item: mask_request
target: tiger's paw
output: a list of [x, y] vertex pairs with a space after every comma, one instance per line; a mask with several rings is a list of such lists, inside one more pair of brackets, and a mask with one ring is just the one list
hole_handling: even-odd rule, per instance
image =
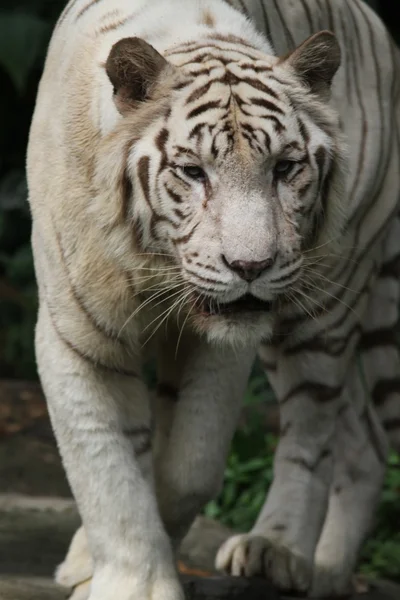
[[55, 577], [56, 582], [60, 585], [74, 590], [69, 600], [87, 600], [89, 597], [91, 580], [93, 573], [93, 565], [84, 528], [80, 527], [75, 534], [70, 545], [67, 555], [63, 563], [57, 569]]
[[355, 588], [352, 576], [348, 574], [348, 569], [338, 567], [326, 566], [315, 565], [311, 588], [309, 594], [310, 598], [331, 598], [348, 596], [355, 592]]
[[91, 579], [88, 581], [78, 585], [74, 588], [72, 595], [69, 598], [69, 600], [88, 600], [90, 595], [91, 581]]
[[184, 600], [184, 593], [177, 576], [171, 569], [164, 570], [163, 565], [151, 567], [147, 561], [146, 563], [147, 567], [138, 573], [133, 570], [125, 571], [109, 566], [101, 570], [97, 570], [92, 580], [89, 600]]
[[[68, 600], [185, 600], [174, 566], [170, 563], [169, 558], [161, 552], [157, 558], [155, 549], [153, 556], [153, 561], [145, 559], [143, 573], [135, 573], [135, 568], [128, 572], [115, 565], [110, 565], [99, 571], [93, 575], [94, 567], [90, 553], [85, 532], [82, 526], [75, 534], [64, 562], [58, 568], [56, 574], [56, 581], [61, 585], [72, 589], [72, 594]], [[151, 563], [155, 563], [153, 569], [148, 568]]]
[[219, 550], [216, 559], [216, 568], [234, 576], [261, 576], [268, 579], [281, 590], [288, 591], [305, 592], [310, 588], [312, 575], [312, 564], [302, 556], [293, 552], [284, 546], [275, 543], [262, 536], [253, 534], [239, 534], [228, 539]]

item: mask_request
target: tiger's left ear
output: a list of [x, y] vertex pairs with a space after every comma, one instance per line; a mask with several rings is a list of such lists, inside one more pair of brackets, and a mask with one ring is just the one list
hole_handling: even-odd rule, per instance
[[152, 89], [158, 80], [162, 72], [169, 67], [172, 69], [172, 65], [154, 48], [141, 38], [133, 37], [119, 40], [112, 48], [105, 65], [106, 71], [114, 89], [114, 101], [119, 111], [123, 116], [150, 97]]
[[305, 85], [309, 87], [313, 93], [317, 94], [324, 99], [329, 99], [332, 80], [338, 69], [341, 63], [341, 52], [339, 44], [335, 35], [329, 31], [325, 30], [311, 36], [306, 40], [292, 52], [281, 59], [280, 64], [284, 65], [289, 65], [297, 74]]

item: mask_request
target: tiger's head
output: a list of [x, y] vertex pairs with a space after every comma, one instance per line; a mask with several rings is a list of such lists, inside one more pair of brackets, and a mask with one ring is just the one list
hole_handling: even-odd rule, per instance
[[[120, 191], [118, 227], [128, 227], [131, 238], [125, 252], [118, 248], [126, 268], [141, 255], [147, 270], [152, 263], [182, 311], [189, 314], [191, 323], [214, 339], [259, 339], [271, 333], [276, 312], [282, 298], [288, 297], [301, 277], [310, 252], [336, 238], [340, 227], [340, 210], [343, 150], [337, 115], [328, 105], [331, 82], [340, 64], [340, 50], [334, 34], [324, 31], [311, 37], [285, 57], [268, 56], [241, 40], [220, 36], [175, 47], [162, 56], [151, 46], [139, 38], [124, 38], [114, 45], [106, 63], [106, 73], [114, 91], [114, 102], [122, 118], [110, 136], [121, 154], [110, 148], [107, 138], [104, 153], [113, 162], [112, 175], [102, 163], [99, 174], [103, 187], [114, 180]], [[115, 198], [110, 200], [108, 210], [115, 210]]]

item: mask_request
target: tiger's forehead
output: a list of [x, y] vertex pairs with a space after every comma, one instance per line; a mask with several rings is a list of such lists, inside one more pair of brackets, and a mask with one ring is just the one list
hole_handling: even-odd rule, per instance
[[237, 62], [241, 60], [252, 61], [277, 61], [276, 57], [271, 55], [267, 55], [245, 40], [236, 36], [230, 35], [217, 35], [215, 34], [198, 41], [190, 41], [175, 45], [170, 49], [165, 51], [165, 57], [171, 62], [179, 67], [192, 64], [198, 64], [203, 62], [209, 58], [218, 58], [225, 64], [229, 62]]
[[198, 99], [212, 86], [219, 83], [232, 88], [242, 87], [244, 93], [246, 84], [251, 92], [251, 88], [268, 93], [270, 93], [276, 97], [277, 93], [273, 88], [282, 88], [284, 82], [275, 76], [274, 67], [280, 60], [275, 56], [265, 54], [243, 41], [232, 36], [221, 36], [217, 39], [209, 39], [205, 41], [196, 43], [194, 42], [183, 44], [165, 53], [167, 59], [177, 67], [185, 79], [182, 83], [181, 89], [189, 91], [188, 102]]
[[171, 115], [177, 126], [177, 133], [181, 133], [181, 142], [185, 138], [199, 149], [208, 150], [215, 156], [224, 156], [239, 145], [249, 155], [265, 155], [278, 150], [278, 146], [283, 144], [288, 134], [291, 138], [299, 131], [292, 107], [285, 92], [290, 81], [280, 78], [276, 73], [274, 67], [278, 60], [274, 57], [266, 57], [232, 56], [221, 51], [220, 56], [205, 49], [202, 53], [196, 55], [199, 60], [181, 63], [180, 68], [183, 73], [183, 81], [178, 87], [172, 109]]

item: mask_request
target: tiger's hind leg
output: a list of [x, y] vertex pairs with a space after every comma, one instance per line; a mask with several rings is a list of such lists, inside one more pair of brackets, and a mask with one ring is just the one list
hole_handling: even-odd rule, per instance
[[370, 527], [372, 518], [379, 499], [385, 471], [386, 453], [386, 437], [373, 407], [368, 404], [367, 393], [359, 365], [355, 363], [351, 369], [343, 394], [343, 405], [338, 416], [334, 457], [334, 469], [327, 514], [315, 554], [311, 597], [325, 597], [329, 595], [341, 595], [350, 592], [351, 580], [361, 545]]
[[351, 576], [351, 567], [355, 565], [360, 547], [368, 531], [375, 507], [378, 501], [384, 474], [387, 442], [384, 429], [388, 432], [390, 442], [398, 449], [400, 445], [400, 352], [395, 337], [395, 329], [399, 319], [400, 285], [400, 221], [398, 216], [393, 222], [385, 244], [383, 265], [370, 293], [368, 308], [363, 323], [363, 332], [359, 343], [360, 355], [358, 364], [354, 364], [350, 373], [344, 396], [345, 404], [340, 414], [337, 436], [334, 476], [329, 503], [329, 507], [322, 534], [316, 551], [313, 590], [315, 596], [322, 596], [326, 590], [332, 590]]

